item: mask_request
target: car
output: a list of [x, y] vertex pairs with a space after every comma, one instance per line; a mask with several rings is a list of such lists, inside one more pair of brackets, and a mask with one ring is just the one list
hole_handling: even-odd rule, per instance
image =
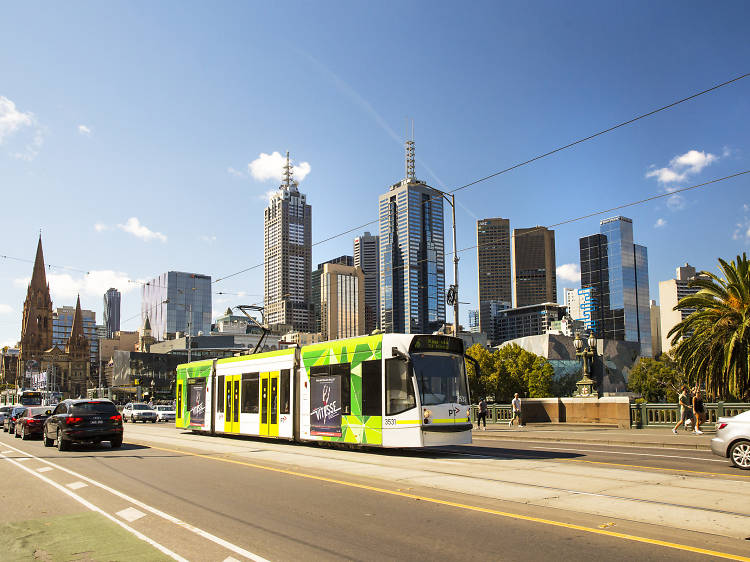
[[122, 412], [123, 421], [129, 421], [134, 423], [139, 421], [156, 423], [159, 413], [146, 403], [127, 403], [123, 409]]
[[157, 420], [167, 422], [174, 422], [176, 418], [176, 412], [172, 406], [164, 405], [158, 405], [154, 407], [157, 413]]
[[11, 411], [6, 415], [3, 424], [3, 432], [14, 433], [15, 429], [15, 422], [18, 416], [22, 411], [26, 409], [26, 406], [17, 405], [12, 407]]
[[109, 441], [112, 448], [120, 448], [123, 441], [123, 430], [122, 417], [112, 401], [104, 399], [66, 399], [58, 404], [44, 423], [43, 430], [43, 442], [46, 447], [57, 445], [58, 450], [63, 451], [68, 450], [72, 443], [100, 443], [104, 441]]
[[7, 414], [8, 414], [12, 411], [13, 407], [12, 405], [3, 405], [5, 406], [0, 406], [0, 425], [3, 425]]
[[716, 423], [716, 435], [711, 441], [711, 448], [714, 454], [729, 459], [734, 466], [744, 470], [750, 470], [750, 409], [733, 417], [720, 417]]
[[44, 421], [53, 412], [50, 406], [34, 406], [27, 408], [20, 413], [15, 423], [15, 437], [26, 440], [33, 436], [37, 436], [41, 437]]

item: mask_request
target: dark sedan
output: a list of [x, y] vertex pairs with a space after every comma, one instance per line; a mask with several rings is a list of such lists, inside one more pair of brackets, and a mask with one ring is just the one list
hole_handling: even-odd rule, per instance
[[52, 413], [45, 421], [43, 431], [44, 446], [51, 447], [56, 443], [58, 450], [63, 451], [67, 450], [71, 443], [99, 443], [103, 441], [109, 441], [112, 448], [118, 448], [122, 445], [123, 433], [122, 417], [112, 402], [104, 399], [87, 400], [83, 399], [68, 399], [58, 404]]
[[19, 437], [24, 440], [28, 439], [33, 436], [40, 436], [41, 438], [44, 421], [52, 412], [51, 407], [47, 406], [38, 406], [34, 407], [29, 407], [23, 410], [19, 415], [15, 423], [15, 437]]
[[3, 431], [6, 432], [13, 433], [15, 430], [15, 423], [20, 413], [26, 409], [26, 406], [14, 406], [12, 410], [5, 416], [3, 423]]

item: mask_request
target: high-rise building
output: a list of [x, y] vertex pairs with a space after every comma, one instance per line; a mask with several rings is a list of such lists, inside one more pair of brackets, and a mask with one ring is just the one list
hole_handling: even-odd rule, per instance
[[689, 287], [690, 281], [696, 279], [697, 275], [695, 268], [686, 263], [676, 269], [676, 278], [659, 282], [660, 321], [661, 341], [661, 350], [665, 353], [670, 351], [672, 347], [668, 334], [671, 329], [696, 310], [690, 308], [678, 310], [674, 310], [680, 299], [698, 292], [700, 287]]
[[498, 335], [498, 344], [509, 340], [524, 337], [545, 334], [553, 327], [553, 322], [560, 322], [565, 316], [565, 307], [555, 303], [543, 303], [504, 310], [499, 312], [496, 319], [497, 324], [496, 331]]
[[311, 320], [309, 330], [315, 333], [319, 333], [322, 331], [321, 322], [321, 278], [323, 271], [324, 264], [339, 264], [349, 266], [353, 266], [354, 258], [348, 255], [343, 255], [317, 265], [317, 269], [312, 272], [311, 277]]
[[468, 331], [471, 333], [481, 333], [480, 322], [480, 311], [477, 309], [469, 309], [468, 312]]
[[406, 173], [404, 179], [390, 187], [389, 191], [379, 197], [380, 237], [380, 307], [381, 329], [386, 332], [409, 333], [431, 333], [441, 329], [445, 323], [445, 275], [443, 195], [414, 176], [414, 141], [406, 141]]
[[149, 318], [153, 337], [158, 341], [174, 338], [179, 333], [188, 333], [194, 337], [200, 333], [209, 334], [211, 330], [212, 306], [211, 277], [206, 275], [175, 271], [168, 271], [142, 285], [141, 326]]
[[660, 306], [656, 304], [656, 301], [652, 299], [650, 302], [650, 311], [652, 352], [654, 357], [658, 357], [662, 352], [661, 315]]
[[479, 317], [479, 331], [486, 334], [491, 342], [497, 338], [494, 329], [496, 316], [492, 314], [493, 309], [504, 308], [510, 308], [512, 303], [512, 278], [510, 220], [499, 217], [477, 220], [477, 251], [478, 273]]
[[364, 311], [365, 303], [364, 282], [365, 278], [362, 269], [358, 267], [332, 263], [325, 263], [323, 267], [321, 278], [321, 337], [322, 341], [351, 337], [364, 334]]
[[364, 235], [359, 236], [354, 239], [354, 265], [362, 268], [365, 276], [365, 333], [370, 333], [378, 327], [379, 321], [380, 286], [379, 271], [379, 236], [374, 236], [365, 231]]
[[595, 320], [596, 301], [593, 288], [589, 287], [585, 288], [574, 289], [564, 288], [564, 299], [568, 314], [572, 320], [581, 322], [583, 329], [589, 331], [594, 330]]
[[297, 182], [293, 178], [293, 173], [288, 151], [283, 176], [283, 180], [279, 188], [271, 197], [269, 204], [265, 209], [264, 230], [264, 302], [266, 323], [273, 325], [287, 325], [298, 331], [309, 331], [313, 322], [311, 290], [312, 259], [311, 224], [311, 207], [306, 201], [306, 196], [299, 191]]
[[53, 328], [53, 344], [62, 349], [66, 346], [73, 332], [74, 324], [76, 320], [81, 324], [82, 333], [87, 341], [90, 355], [90, 362], [94, 364], [98, 364], [99, 354], [99, 335], [96, 323], [96, 312], [80, 308], [80, 297], [76, 307], [68, 306], [59, 307], [54, 310], [52, 322]]
[[110, 288], [104, 295], [104, 300], [103, 319], [107, 338], [112, 338], [114, 333], [120, 330], [120, 319], [121, 293], [114, 288]]
[[516, 308], [537, 304], [557, 302], [555, 243], [554, 231], [538, 226], [531, 228], [514, 229], [512, 237], [513, 256], [514, 306]]
[[650, 309], [647, 250], [645, 246], [634, 244], [632, 219], [620, 216], [600, 221], [600, 233], [580, 238], [581, 284], [583, 288], [592, 287], [596, 306], [593, 316], [593, 329], [598, 338], [640, 342], [641, 356], [652, 357]]

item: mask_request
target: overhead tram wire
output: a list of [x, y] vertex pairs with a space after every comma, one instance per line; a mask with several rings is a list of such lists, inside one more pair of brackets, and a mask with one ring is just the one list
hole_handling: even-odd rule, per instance
[[[445, 192], [438, 190], [442, 194], [438, 197], [432, 197], [421, 203], [424, 204], [430, 201], [443, 199], [443, 193], [452, 194], [545, 158], [583, 143], [671, 108], [737, 82], [750, 76], [750, 73], [744, 73], [736, 77], [660, 107], [609, 127], [529, 159], [483, 177]], [[378, 223], [380, 219], [377, 219], [347, 230], [313, 243], [313, 247], [340, 237], [365, 227]], [[260, 263], [216, 279], [211, 283], [217, 283], [263, 266], [265, 262]]]
[[[58, 269], [82, 273], [86, 275], [90, 274], [90, 271], [86, 271], [68, 266], [59, 266], [51, 264], [45, 264], [45, 267], [49, 269]], [[0, 258], [10, 260], [22, 262], [27, 263], [35, 263], [35, 260], [32, 260], [5, 255], [0, 255]]]

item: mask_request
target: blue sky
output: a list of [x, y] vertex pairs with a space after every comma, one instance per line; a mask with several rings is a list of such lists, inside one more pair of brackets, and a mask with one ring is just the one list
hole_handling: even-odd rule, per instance
[[[170, 270], [194, 271], [220, 277], [262, 262], [264, 194], [279, 184], [272, 176], [273, 152], [290, 151], [313, 209], [313, 241], [375, 219], [378, 195], [403, 176], [403, 143], [407, 119], [414, 119], [418, 177], [439, 188], [450, 189], [749, 71], [748, 2], [365, 2], [205, 3], [183, 2], [5, 3], [0, 21], [0, 189], [2, 196], [0, 255], [32, 260], [40, 227], [47, 263], [73, 269], [49, 269], [54, 306], [74, 305], [76, 291], [101, 322], [103, 292], [112, 284], [123, 291], [123, 329], [137, 329], [141, 296], [138, 282]], [[729, 86], [568, 150], [458, 193], [458, 248], [474, 245], [476, 218], [503, 216], [516, 228], [550, 224], [750, 168], [750, 77]], [[648, 246], [651, 298], [658, 298], [658, 280], [670, 278], [682, 262], [714, 270], [717, 257], [731, 258], [750, 247], [750, 174], [621, 212], [634, 220], [635, 241]], [[0, 344], [13, 344], [20, 337], [20, 317], [32, 264], [0, 257]], [[598, 216], [556, 228], [559, 287], [575, 285], [579, 237], [599, 231]], [[214, 301], [215, 311], [262, 298], [262, 268], [216, 283]], [[476, 250], [461, 253], [461, 300], [476, 306]], [[353, 234], [314, 247], [314, 264], [352, 250]]]

